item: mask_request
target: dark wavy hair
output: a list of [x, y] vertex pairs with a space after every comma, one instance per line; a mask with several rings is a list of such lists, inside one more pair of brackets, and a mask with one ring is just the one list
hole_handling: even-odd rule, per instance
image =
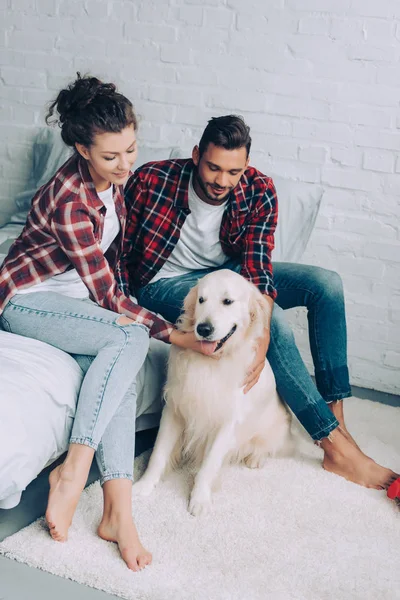
[[209, 120], [200, 140], [199, 145], [199, 150], [200, 158], [206, 150], [209, 144], [212, 143], [216, 146], [231, 150], [246, 146], [247, 158], [249, 155], [251, 145], [250, 128], [246, 124], [241, 116], [235, 115], [226, 115], [228, 116], [214, 117]]
[[[116, 91], [116, 86], [111, 83], [105, 83], [94, 77], [88, 75], [82, 76], [78, 71], [77, 79], [66, 88], [60, 91], [56, 99], [50, 105], [46, 120], [46, 124], [56, 123], [60, 126], [62, 139], [69, 146], [75, 147], [76, 142], [87, 147], [92, 145], [96, 134], [108, 132], [113, 133], [118, 133], [128, 126], [133, 124], [135, 131], [139, 125], [131, 102], [124, 96]], [[57, 112], [58, 116], [53, 113]]]

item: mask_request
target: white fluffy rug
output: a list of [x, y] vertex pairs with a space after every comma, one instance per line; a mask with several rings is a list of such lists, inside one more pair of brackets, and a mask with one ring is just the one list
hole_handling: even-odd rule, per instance
[[[288, 459], [271, 459], [262, 470], [250, 470], [245, 467], [226, 467], [223, 473], [221, 489], [216, 492], [212, 514], [197, 518], [190, 516], [186, 508], [190, 475], [185, 472], [173, 473], [146, 501], [134, 500], [134, 515], [145, 546], [153, 552], [153, 565], [139, 573], [130, 572], [119, 556], [116, 545], [99, 539], [95, 533], [101, 514], [101, 490], [97, 482], [84, 492], [71, 529], [69, 542], [62, 544], [52, 541], [40, 520], [5, 540], [0, 546], [0, 553], [24, 563], [131, 600], [367, 600], [400, 598], [400, 514], [395, 504], [387, 499], [385, 493], [361, 488], [323, 470], [320, 465], [321, 451], [302, 437], [297, 457]], [[377, 460], [395, 469], [400, 469], [400, 409], [357, 399], [346, 401], [346, 415], [348, 424], [362, 448]], [[147, 456], [141, 456], [136, 462], [139, 472], [143, 469]]]

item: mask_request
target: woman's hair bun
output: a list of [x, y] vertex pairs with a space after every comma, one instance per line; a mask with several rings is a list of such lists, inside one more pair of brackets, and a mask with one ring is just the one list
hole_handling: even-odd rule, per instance
[[67, 145], [74, 146], [77, 142], [87, 146], [92, 143], [95, 130], [106, 131], [119, 131], [128, 125], [133, 124], [136, 130], [137, 122], [131, 102], [124, 96], [116, 92], [116, 86], [112, 83], [105, 83], [95, 77], [87, 75], [82, 76], [78, 71], [76, 80], [60, 91], [55, 101], [51, 103], [46, 119], [46, 124], [58, 123], [62, 130], [61, 134], [64, 141]]

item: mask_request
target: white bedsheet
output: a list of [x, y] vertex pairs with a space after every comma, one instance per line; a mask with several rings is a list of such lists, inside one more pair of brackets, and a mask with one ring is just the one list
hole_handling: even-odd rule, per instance
[[[58, 458], [67, 448], [74, 417], [77, 398], [82, 378], [82, 371], [74, 359], [64, 352], [42, 342], [0, 330], [0, 508], [12, 508], [19, 503], [21, 493], [43, 468]], [[151, 340], [149, 353], [137, 379], [137, 410], [136, 431], [156, 426], [159, 422], [162, 404], [162, 388], [164, 384], [169, 346], [157, 340]]]

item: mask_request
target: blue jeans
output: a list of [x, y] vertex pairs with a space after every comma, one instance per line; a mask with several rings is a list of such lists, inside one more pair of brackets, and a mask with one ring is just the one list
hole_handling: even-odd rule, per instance
[[148, 328], [140, 324], [120, 325], [116, 322], [120, 315], [102, 308], [92, 301], [72, 298], [52, 292], [36, 292], [28, 294], [17, 294], [8, 303], [0, 318], [6, 331], [43, 341], [73, 355], [86, 373], [81, 385], [70, 443], [86, 445], [94, 449], [101, 476], [101, 483], [111, 479], [120, 478], [133, 480], [133, 470], [135, 435], [136, 401], [135, 378], [146, 357], [149, 344]]
[[[288, 263], [274, 263], [274, 282], [278, 294], [274, 306], [271, 324], [271, 339], [267, 357], [275, 375], [278, 392], [288, 405], [314, 440], [320, 440], [328, 436], [330, 432], [339, 425], [326, 403], [351, 396], [351, 392], [347, 362], [347, 339], [344, 300], [342, 283], [338, 274], [318, 267]], [[191, 287], [195, 285], [198, 279], [215, 269], [207, 269], [172, 278], [161, 279], [135, 291], [140, 305], [161, 314], [171, 322], [175, 322], [181, 311], [184, 299]], [[308, 310], [309, 338], [315, 371], [316, 387], [310, 376], [297, 348], [292, 331], [284, 316], [284, 310], [304, 305]], [[236, 261], [230, 260], [222, 267], [240, 272], [240, 267]]]

